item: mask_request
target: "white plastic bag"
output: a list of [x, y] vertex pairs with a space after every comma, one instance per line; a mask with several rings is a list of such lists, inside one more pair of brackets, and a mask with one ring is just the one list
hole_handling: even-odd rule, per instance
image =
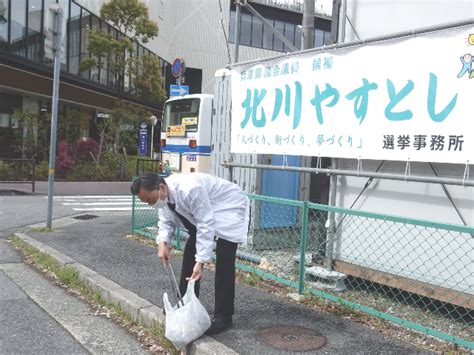
[[201, 337], [210, 326], [211, 322], [209, 315], [196, 296], [194, 290], [195, 281], [190, 281], [188, 284], [186, 293], [183, 297], [183, 305], [172, 307], [169, 301], [167, 293], [164, 293], [163, 297], [163, 301], [166, 312], [165, 337], [171, 341], [175, 345], [177, 349], [181, 349], [191, 342]]

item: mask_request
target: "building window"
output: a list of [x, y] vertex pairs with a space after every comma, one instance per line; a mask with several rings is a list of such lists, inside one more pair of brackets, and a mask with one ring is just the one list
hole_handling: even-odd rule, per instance
[[[285, 52], [292, 50], [278, 38], [269, 27], [264, 24], [259, 18], [247, 13], [242, 9], [240, 24], [240, 37], [239, 44], [253, 47]], [[301, 42], [302, 32], [300, 24], [294, 22], [298, 20], [294, 18], [289, 21], [282, 21], [280, 16], [279, 20], [268, 18], [265, 19], [287, 39], [297, 49], [301, 49]], [[314, 45], [317, 47], [331, 43], [330, 32], [318, 27], [315, 31], [315, 38]], [[229, 43], [235, 43], [236, 33], [235, 35], [236, 13], [235, 9], [231, 9], [230, 13], [229, 30]], [[324, 21], [322, 28], [330, 28], [330, 21], [326, 21], [319, 19], [318, 22]]]
[[[279, 51], [283, 51], [284, 45], [283, 47], [283, 43], [278, 37], [274, 35], [273, 51], [274, 50]], [[284, 25], [285, 25], [283, 21], [279, 21], [275, 20], [274, 25], [274, 27], [278, 32], [283, 33], [284, 31]]]
[[330, 32], [326, 31], [324, 31], [324, 45], [330, 45], [334, 44], [332, 42], [332, 37]]
[[230, 13], [229, 28], [229, 37], [228, 41], [231, 43], [235, 43], [235, 29], [236, 13], [235, 11], [231, 11]]
[[79, 72], [80, 50], [80, 22], [81, 8], [74, 3], [71, 3], [71, 12], [69, 22], [69, 72], [70, 72], [78, 76]]
[[6, 48], [8, 44], [8, 26], [9, 22], [8, 13], [8, 0], [0, 0], [0, 48]]
[[[80, 63], [86, 59], [92, 58], [92, 54], [88, 51], [91, 31], [102, 31], [108, 33], [116, 39], [126, 37], [124, 35], [98, 17], [89, 12], [74, 0], [0, 0], [0, 50], [7, 53], [23, 57], [31, 61], [39, 63], [43, 66], [50, 66], [53, 62], [50, 56], [45, 57], [45, 29], [51, 19], [49, 9], [50, 4], [58, 2], [63, 9], [65, 20], [63, 45], [65, 51], [61, 61], [61, 70], [65, 71], [113, 89], [117, 90], [117, 79], [123, 85], [127, 93], [133, 95], [135, 91], [132, 84], [131, 73], [117, 73], [117, 59], [108, 54], [103, 55], [98, 61], [98, 66], [80, 72]], [[131, 56], [147, 56], [156, 55], [135, 41], [131, 53], [127, 53], [126, 60], [132, 59]], [[162, 75], [166, 77], [166, 67], [167, 63], [160, 59]]]
[[29, 0], [28, 5], [28, 37], [27, 41], [28, 47], [27, 58], [40, 63], [43, 55], [43, 39], [41, 26], [42, 24], [42, 0]]
[[[270, 49], [270, 51], [273, 47], [273, 33], [271, 29], [267, 26], [264, 26], [263, 33], [263, 48], [266, 49]], [[269, 22], [273, 25], [274, 20], [269, 20]]]
[[252, 28], [251, 43], [252, 47], [256, 47], [260, 48], [262, 47], [263, 33], [263, 22], [258, 18], [253, 16], [252, 21]]
[[[295, 25], [291, 23], [285, 23], [284, 35], [286, 39], [288, 39], [294, 46], [295, 44]], [[292, 51], [291, 47], [290, 49], [285, 43], [284, 50], [287, 51]], [[299, 49], [301, 48], [297, 47], [295, 48]]]
[[[108, 86], [115, 88], [115, 84], [116, 80], [115, 78], [115, 74], [113, 70], [112, 65], [109, 64], [115, 62], [111, 55], [110, 54], [108, 60], [107, 58], [108, 68]], [[114, 28], [110, 27], [109, 28], [109, 33], [113, 38], [117, 38], [117, 32]]]
[[323, 46], [324, 42], [324, 31], [323, 31], [319, 29], [315, 29], [314, 32], [314, 47], [319, 47]]
[[295, 28], [295, 46], [297, 49], [301, 49], [302, 47], [302, 42], [301, 44], [302, 38], [302, 26], [296, 25]]
[[[89, 58], [90, 54], [88, 50], [89, 43], [91, 15], [88, 11], [82, 9], [81, 18], [81, 51], [80, 56], [81, 60]], [[79, 74], [83, 77], [89, 79], [90, 77], [90, 70], [84, 70]]]
[[242, 13], [241, 16], [240, 40], [239, 44], [250, 46], [251, 42], [252, 30], [252, 17], [251, 15]]
[[[103, 85], [107, 85], [108, 77], [108, 57], [107, 55], [103, 55], [100, 59], [100, 83]], [[101, 26], [101, 31], [107, 33], [109, 32], [109, 25], [103, 21], [102, 20], [100, 24]]]
[[26, 56], [25, 37], [26, 39], [26, 0], [16, 0], [11, 3], [11, 16], [12, 20], [10, 24], [11, 37], [10, 40], [11, 48], [14, 54], [21, 56]]
[[[91, 57], [99, 63], [99, 67], [95, 67], [91, 69], [91, 73], [90, 77], [93, 82], [99, 83], [100, 81], [100, 75], [99, 68], [101, 63], [100, 62], [101, 59], [97, 58], [94, 56]], [[98, 17], [92, 16], [91, 17], [91, 31], [95, 32], [100, 30], [100, 21]], [[87, 34], [90, 35], [90, 32]]]

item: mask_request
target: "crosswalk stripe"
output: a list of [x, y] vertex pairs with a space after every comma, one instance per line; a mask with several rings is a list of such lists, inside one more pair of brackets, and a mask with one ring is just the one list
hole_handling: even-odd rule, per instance
[[[64, 206], [69, 206], [75, 211], [132, 211], [132, 205], [133, 197], [129, 195], [86, 195], [84, 196], [78, 195], [76, 196], [54, 196], [54, 201]], [[138, 199], [136, 199], [135, 206], [141, 209], [153, 209], [147, 204], [142, 202]]]
[[[57, 200], [64, 199], [87, 199], [106, 198], [114, 198], [112, 199], [121, 198], [125, 198], [132, 199], [132, 195], [83, 195], [85, 196], [79, 195], [64, 195], [62, 196], [53, 196], [53, 199], [59, 199]], [[46, 195], [44, 198], [48, 198]]]
[[95, 207], [97, 208], [74, 208], [75, 211], [131, 211], [132, 209], [132, 207], [113, 207], [101, 208]]
[[[132, 200], [114, 200], [106, 199], [104, 200], [100, 199], [95, 201], [100, 202], [107, 202], [121, 204], [131, 204], [132, 202]], [[82, 203], [77, 201], [81, 201], [79, 200], [71, 200], [67, 199], [67, 200], [56, 201], [56, 202], [60, 202], [63, 204], [69, 204]], [[93, 201], [95, 200], [82, 200], [84, 203]], [[139, 203], [138, 200], [137, 203]]]
[[131, 202], [92, 202], [88, 203], [82, 202], [72, 202], [70, 203], [62, 203], [62, 205], [69, 206], [79, 206], [77, 205], [91, 206], [98, 205], [96, 206], [103, 205], [103, 206], [110, 205], [131, 205]]

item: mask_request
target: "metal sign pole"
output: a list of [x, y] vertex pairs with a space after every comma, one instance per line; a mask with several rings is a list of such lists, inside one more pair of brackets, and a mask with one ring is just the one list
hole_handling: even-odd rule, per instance
[[157, 117], [153, 115], [153, 116], [150, 117], [151, 122], [152, 126], [151, 131], [151, 143], [150, 154], [150, 158], [152, 159], [154, 158], [153, 156], [154, 152], [153, 148], [154, 132], [154, 128], [156, 124], [158, 121]]
[[50, 147], [48, 179], [48, 195], [47, 218], [47, 228], [52, 228], [52, 222], [53, 199], [54, 187], [55, 162], [56, 152], [57, 119], [58, 107], [59, 85], [61, 57], [62, 22], [63, 20], [63, 11], [60, 5], [56, 3], [52, 3], [49, 8], [49, 11], [53, 12], [55, 17], [54, 25], [54, 44], [53, 48], [54, 52], [54, 74], [53, 83], [52, 106], [51, 124]]
[[152, 125], [151, 130], [151, 141], [150, 154], [150, 158], [153, 159], [153, 152], [154, 154], [153, 147], [153, 143], [154, 129], [154, 125]]

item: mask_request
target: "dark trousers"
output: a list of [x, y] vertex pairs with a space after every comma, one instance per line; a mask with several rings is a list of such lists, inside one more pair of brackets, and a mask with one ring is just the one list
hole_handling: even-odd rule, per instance
[[[223, 239], [217, 239], [216, 258], [215, 294], [215, 306], [214, 317], [228, 316], [232, 316], [234, 312], [235, 284], [235, 261], [236, 257], [237, 243], [230, 242]], [[179, 289], [182, 295], [186, 293], [187, 285], [186, 278], [191, 276], [195, 265], [196, 243], [196, 233], [190, 233], [190, 236], [185, 245]], [[195, 284], [195, 293], [199, 298], [200, 283], [198, 280]]]

